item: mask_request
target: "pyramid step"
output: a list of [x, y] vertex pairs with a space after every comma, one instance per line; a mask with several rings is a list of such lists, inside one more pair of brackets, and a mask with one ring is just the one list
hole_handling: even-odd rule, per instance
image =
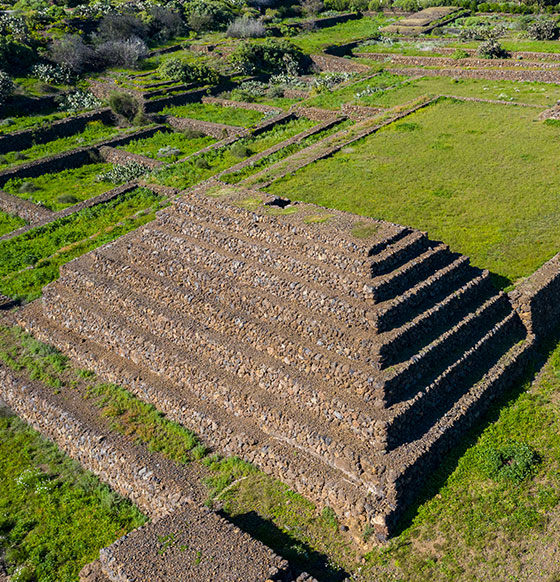
[[226, 278], [230, 285], [245, 285], [263, 290], [275, 297], [284, 298], [301, 304], [312, 310], [337, 320], [343, 324], [356, 326], [369, 331], [374, 324], [372, 311], [364, 302], [348, 297], [342, 298], [332, 290], [310, 283], [305, 284], [297, 278], [257, 264], [251, 260], [241, 259], [228, 251], [184, 235], [177, 235], [161, 230], [143, 229], [141, 242], [147, 246], [145, 250], [151, 253], [151, 261], [157, 260], [164, 272], [175, 280], [183, 278], [183, 274], [190, 270], [204, 268], [209, 277]]
[[[324, 262], [346, 272], [369, 276], [367, 261], [368, 254], [381, 252], [387, 245], [404, 236], [411, 231], [402, 227], [393, 227], [384, 230], [385, 236], [375, 242], [365, 241], [351, 236], [351, 220], [355, 222], [355, 217], [348, 215], [348, 236], [344, 239], [339, 228], [334, 233], [328, 222], [324, 224], [295, 223], [297, 215], [271, 216], [250, 211], [231, 203], [223, 202], [218, 198], [208, 196], [203, 193], [195, 193], [178, 200], [174, 207], [158, 215], [158, 222], [162, 224], [174, 222], [199, 220], [215, 225], [224, 231], [235, 235], [240, 234], [248, 238], [262, 241], [272, 248], [292, 250], [301, 255]], [[346, 214], [334, 211], [340, 220]], [[263, 192], [252, 192], [253, 196], [263, 196]], [[317, 208], [311, 210], [316, 214]]]
[[145, 232], [170, 232], [178, 236], [187, 236], [224, 249], [244, 260], [252, 260], [266, 267], [273, 268], [314, 284], [338, 290], [349, 296], [357, 298], [363, 296], [364, 279], [353, 274], [349, 274], [323, 262], [308, 258], [302, 259], [301, 255], [290, 250], [276, 249], [262, 241], [251, 239], [240, 233], [235, 235], [230, 232], [222, 231], [214, 225], [199, 221], [184, 221], [167, 224], [163, 229], [157, 225], [150, 225]]
[[492, 295], [496, 293], [487, 270], [480, 275], [470, 280], [458, 289], [454, 291], [431, 308], [424, 311], [401, 327], [381, 334], [380, 339], [379, 357], [384, 367], [388, 367], [410, 357], [420, 348], [430, 343], [459, 321], [469, 312], [475, 310]]
[[431, 243], [424, 233], [417, 231], [412, 231], [404, 237], [390, 245], [382, 251], [375, 255], [370, 262], [370, 271], [373, 278], [390, 272], [421, 254], [429, 248]]
[[379, 332], [383, 332], [400, 327], [406, 322], [412, 320], [420, 313], [429, 309], [451, 293], [459, 288], [478, 273], [469, 265], [469, 258], [465, 256], [460, 256], [450, 264], [437, 271], [427, 278], [394, 299], [379, 305], [376, 314], [376, 327]]
[[501, 293], [491, 297], [475, 311], [468, 314], [457, 324], [444, 332], [441, 336], [403, 363], [393, 366], [385, 382], [386, 403], [391, 404], [403, 394], [413, 394], [416, 386], [429, 380], [429, 378], [437, 376], [439, 371], [452, 363], [456, 356], [484, 336], [487, 330], [511, 312], [512, 308], [506, 295]]
[[420, 255], [416, 256], [396, 269], [387, 274], [377, 276], [372, 281], [368, 283], [372, 297], [377, 302], [381, 302], [389, 300], [402, 293], [419, 282], [421, 280], [450, 263], [455, 257], [449, 251], [447, 245], [439, 244], [430, 248]]
[[[166, 261], [162, 265], [154, 260], [154, 251], [147, 250], [136, 238], [127, 240], [128, 249], [124, 248], [124, 240], [117, 246], [108, 244], [92, 253], [96, 261], [95, 268], [110, 277], [116, 271], [127, 269], [160, 283], [169, 284], [191, 294], [196, 290], [196, 294], [208, 300], [219, 303], [220, 307], [226, 306], [253, 317], [281, 329], [286, 329], [286, 333], [307, 338], [309, 342], [345, 358], [366, 363], [373, 366], [374, 336], [362, 334], [359, 330], [331, 320], [326, 316], [319, 314], [299, 303], [294, 303], [288, 298], [274, 297], [259, 288], [238, 284], [233, 287], [227, 279], [216, 278], [213, 273], [206, 272], [204, 264], [194, 268], [182, 263], [181, 276], [174, 277], [175, 268], [168, 269]], [[67, 269], [67, 264], [60, 268], [63, 275]]]
[[[316, 392], [307, 385], [300, 385], [281, 369], [275, 369], [264, 360], [258, 361], [248, 348], [238, 351], [231, 345], [221, 345], [216, 336], [214, 345], [188, 321], [181, 328], [173, 321], [165, 328], [158, 319], [132, 320], [135, 307], [128, 309], [125, 300], [115, 305], [111, 302], [112, 310], [107, 306], [91, 308], [92, 297], [82, 293], [78, 296], [66, 287], [57, 291], [49, 290], [53, 295], [47, 298], [50, 305], [56, 300], [56, 307], [47, 311], [47, 315], [52, 318], [63, 312], [66, 325], [71, 325], [79, 334], [95, 333], [96, 341], [136, 363], [140, 363], [174, 383], [213, 401], [220, 408], [257, 424], [264, 432], [294, 443], [309, 454], [317, 455], [334, 468], [342, 469], [356, 482], [363, 480], [363, 467], [372, 467], [371, 454], [375, 448], [374, 439], [367, 445], [356, 442], [355, 434], [349, 430], [347, 421], [324, 413], [324, 407], [316, 403], [313, 408], [302, 408], [307, 394]], [[78, 298], [87, 299], [87, 303], [76, 308]], [[67, 309], [73, 305], [73, 310], [70, 314]]]
[[28, 307], [20, 324], [37, 338], [55, 345], [82, 367], [94, 371], [105, 381], [118, 383], [139, 398], [157, 408], [170, 419], [196, 432], [208, 446], [214, 447], [223, 454], [237, 455], [286, 483], [297, 492], [309, 498], [323, 507], [327, 504], [349, 520], [365, 524], [365, 520], [384, 510], [383, 494], [378, 485], [372, 485], [367, 491], [358, 483], [352, 482], [348, 475], [326, 464], [316, 455], [310, 455], [297, 445], [274, 435], [267, 435], [258, 427], [244, 419], [216, 406], [208, 399], [203, 390], [186, 390], [144, 367], [148, 360], [137, 363], [116, 353], [88, 337], [79, 335], [76, 330], [61, 326], [60, 319], [45, 321], [40, 306], [34, 304]]
[[429, 428], [433, 418], [440, 418], [443, 411], [448, 410], [458, 398], [481, 379], [507, 351], [517, 343], [526, 337], [526, 331], [523, 327], [516, 312], [512, 311], [493, 327], [473, 346], [467, 350], [432, 382], [423, 388], [414, 390], [415, 394], [408, 400], [401, 402], [393, 407], [394, 413], [387, 430], [389, 448], [393, 448], [421, 437]]
[[[119, 309], [119, 315], [134, 317], [137, 312], [148, 315], [136, 316], [143, 327], [167, 337], [167, 330], [179, 328], [185, 330], [194, 325], [197, 335], [196, 347], [202, 351], [202, 357], [209, 357], [215, 363], [219, 356], [211, 357], [213, 346], [204, 348], [203, 330], [207, 327], [218, 334], [212, 339], [221, 338], [221, 342], [236, 341], [235, 348], [230, 351], [237, 355], [238, 360], [245, 356], [244, 368], [248, 366], [252, 359], [260, 360], [256, 373], [262, 376], [263, 361], [269, 376], [276, 370], [277, 380], [269, 379], [267, 385], [269, 390], [276, 390], [276, 385], [289, 384], [294, 391], [294, 399], [301, 407], [308, 408], [337, 425], [348, 425], [353, 434], [372, 445], [375, 434], [375, 424], [370, 412], [371, 403], [367, 405], [359, 395], [376, 377], [366, 375], [342, 360], [335, 361], [324, 358], [312, 369], [309, 365], [302, 368], [298, 358], [303, 353], [294, 342], [294, 358], [289, 358], [288, 343], [279, 346], [285, 350], [279, 354], [276, 349], [278, 339], [271, 334], [266, 335], [259, 326], [253, 334], [248, 325], [240, 325], [242, 316], [232, 315], [229, 319], [217, 317], [222, 309], [211, 304], [206, 306], [196, 297], [177, 296], [175, 302], [168, 302], [170, 288], [165, 288], [149, 279], [131, 278], [132, 270], [127, 268], [120, 274], [114, 271], [110, 279], [101, 274], [99, 267], [87, 269], [83, 263], [78, 271], [68, 267], [61, 281], [77, 295], [94, 302], [99, 300], [99, 290], [103, 290], [103, 303]], [[185, 347], [175, 335], [167, 338], [178, 346]], [[300, 398], [299, 392], [305, 393]]]

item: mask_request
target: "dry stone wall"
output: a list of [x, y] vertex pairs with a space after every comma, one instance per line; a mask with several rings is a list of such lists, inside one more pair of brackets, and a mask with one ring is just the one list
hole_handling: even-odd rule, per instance
[[240, 127], [218, 123], [210, 122], [187, 118], [168, 117], [167, 121], [172, 128], [178, 131], [191, 130], [200, 131], [206, 135], [221, 139], [228, 136], [238, 135], [241, 129]]
[[278, 114], [282, 112], [281, 108], [255, 103], [246, 102], [224, 99], [216, 97], [204, 96], [201, 101], [202, 103], [211, 104], [227, 107], [231, 107], [252, 110], [261, 112], [266, 114], [269, 113], [273, 113]]
[[312, 63], [319, 71], [336, 72], [346, 72], [353, 73], [351, 72], [361, 73], [371, 71], [369, 66], [353, 61], [350, 59], [323, 53], [324, 54], [315, 54], [310, 56]]
[[394, 74], [409, 76], [429, 76], [431, 77], [444, 76], [456, 78], [463, 78], [497, 80], [503, 80], [529, 82], [551, 83], [556, 84], [560, 83], [560, 71], [554, 70], [517, 70], [484, 68], [484, 69], [441, 68], [437, 69], [417, 68], [412, 67], [408, 68], [402, 68], [390, 67], [385, 70]]
[[52, 212], [46, 208], [0, 190], [0, 210], [9, 214], [17, 215], [25, 220], [29, 223], [34, 223], [51, 217]]

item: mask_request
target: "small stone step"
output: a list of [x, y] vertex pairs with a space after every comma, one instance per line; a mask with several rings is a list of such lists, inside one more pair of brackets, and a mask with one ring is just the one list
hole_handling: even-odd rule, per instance
[[417, 231], [412, 231], [411, 233], [390, 245], [384, 250], [373, 257], [370, 263], [370, 271], [372, 277], [378, 277], [396, 269], [426, 251], [430, 247], [430, 242], [424, 233]]

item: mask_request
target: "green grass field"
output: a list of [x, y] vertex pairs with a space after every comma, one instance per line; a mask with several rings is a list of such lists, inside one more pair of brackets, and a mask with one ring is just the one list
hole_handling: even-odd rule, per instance
[[58, 278], [61, 265], [140, 226], [153, 218], [156, 210], [165, 202], [150, 191], [140, 188], [121, 195], [110, 201], [78, 212], [38, 228], [30, 230], [10, 240], [0, 242], [0, 292], [8, 296], [25, 300], [34, 299], [40, 295], [43, 286]]
[[79, 464], [69, 459], [54, 446], [14, 416], [0, 414], [0, 545], [0, 549], [13, 581], [46, 582], [76, 582], [81, 567], [97, 558], [99, 550], [146, 521], [145, 517], [129, 502], [113, 492], [93, 475], [80, 468]]
[[557, 153], [560, 140], [560, 126], [537, 121], [538, 111], [527, 108], [443, 100], [391, 125], [327, 159], [321, 160], [273, 184], [269, 189], [276, 194], [400, 223], [427, 230], [432, 238], [445, 241], [452, 249], [470, 256], [475, 265], [486, 268], [511, 282], [528, 275], [560, 249], [560, 208], [559, 201], [560, 177], [557, 171]]
[[16, 229], [25, 225], [27, 221], [17, 216], [13, 215], [0, 211], [0, 236], [8, 233]]
[[182, 133], [160, 131], [150, 138], [141, 139], [132, 141], [125, 146], [119, 146], [119, 149], [123, 149], [128, 152], [145, 156], [163, 161], [171, 161], [169, 156], [158, 156], [158, 152], [164, 148], [172, 148], [181, 151], [173, 158], [180, 158], [191, 154], [215, 142], [217, 140], [209, 136], [190, 137]]
[[235, 126], [245, 127], [249, 127], [259, 122], [264, 118], [264, 114], [260, 112], [252, 110], [230, 107], [223, 107], [211, 104], [197, 103], [190, 103], [192, 104], [164, 108], [160, 114], [194, 119]]
[[97, 176], [111, 168], [111, 164], [103, 163], [94, 163], [54, 173], [47, 173], [35, 178], [12, 178], [2, 188], [7, 192], [35, 203], [39, 203], [53, 211], [57, 211], [80, 202], [94, 197], [115, 187], [111, 182], [97, 180]]

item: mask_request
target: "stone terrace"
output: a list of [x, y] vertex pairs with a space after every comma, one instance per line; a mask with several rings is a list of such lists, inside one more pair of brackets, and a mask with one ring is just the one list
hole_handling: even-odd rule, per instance
[[259, 192], [210, 182], [186, 193], [171, 207], [160, 212], [155, 221], [62, 267], [61, 279], [45, 288], [42, 304], [23, 311], [22, 324], [40, 338], [52, 342], [83, 365], [124, 386], [177, 421], [197, 431], [208, 444], [254, 463], [322, 506], [331, 505], [357, 536], [369, 522], [381, 538], [387, 536], [433, 466], [489, 403], [521, 370], [533, 341], [506, 295], [493, 289], [488, 272], [471, 267], [468, 260], [416, 230], [305, 204], [293, 204]]

